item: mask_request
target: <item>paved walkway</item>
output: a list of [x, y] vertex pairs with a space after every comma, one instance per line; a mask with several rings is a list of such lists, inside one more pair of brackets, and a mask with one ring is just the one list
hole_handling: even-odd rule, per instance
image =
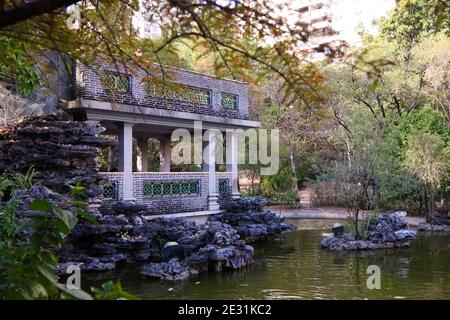
[[[277, 207], [268, 207], [271, 211], [279, 214], [286, 218], [301, 219], [328, 219], [345, 220], [348, 218], [348, 214], [347, 210], [340, 208], [316, 208], [288, 209], [284, 209]], [[417, 226], [421, 222], [425, 222], [425, 218], [419, 217], [406, 217], [405, 219], [410, 226]]]

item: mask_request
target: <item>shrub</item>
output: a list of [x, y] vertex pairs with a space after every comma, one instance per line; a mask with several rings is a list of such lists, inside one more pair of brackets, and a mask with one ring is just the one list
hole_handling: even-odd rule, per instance
[[291, 206], [298, 205], [300, 198], [298, 192], [290, 191], [289, 192], [279, 193], [275, 193], [271, 195], [269, 199], [270, 199], [272, 203], [280, 204], [283, 205], [287, 205]]
[[10, 228], [14, 225], [17, 206], [14, 205], [14, 198], [5, 205], [4, 213], [6, 209], [8, 214], [1, 218], [9, 222], [9, 227], [2, 230], [5, 240], [3, 244], [7, 247], [0, 252], [0, 298], [7, 299], [91, 299], [95, 298], [106, 299], [116, 299], [120, 298], [129, 299], [136, 297], [122, 291], [120, 284], [107, 283], [102, 288], [93, 290], [94, 297], [79, 289], [68, 289], [65, 285], [58, 283], [55, 271], [58, 265], [58, 258], [54, 253], [55, 249], [60, 248], [63, 244], [65, 238], [75, 226], [79, 218], [83, 218], [92, 223], [97, 223], [92, 217], [84, 212], [84, 188], [80, 186], [72, 187], [73, 198], [69, 200], [74, 207], [70, 210], [61, 208], [43, 200], [33, 200], [28, 209], [38, 212], [29, 219], [18, 223], [17, 228]]

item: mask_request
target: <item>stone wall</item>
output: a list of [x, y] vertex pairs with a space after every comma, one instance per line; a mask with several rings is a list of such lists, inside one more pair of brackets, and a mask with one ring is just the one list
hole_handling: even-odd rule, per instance
[[[172, 79], [174, 83], [210, 90], [211, 94], [211, 105], [203, 105], [172, 99], [166, 99], [150, 97], [144, 90], [144, 84], [142, 80], [150, 76], [141, 70], [133, 72], [129, 71], [127, 72], [118, 66], [119, 71], [114, 67], [104, 64], [96, 68], [86, 66], [80, 63], [77, 63], [75, 75], [76, 86], [75, 95], [80, 98], [141, 106], [210, 115], [240, 119], [248, 119], [248, 87], [247, 83], [232, 80], [222, 79], [207, 75], [174, 68], [165, 67], [167, 74], [172, 75]], [[117, 92], [112, 93], [102, 86], [101, 75], [109, 72], [127, 76], [129, 80], [130, 86], [128, 92], [121, 93]], [[224, 108], [221, 104], [221, 92], [232, 94], [238, 96], [238, 106], [236, 109]], [[155, 69], [153, 76], [161, 77], [159, 69]]]
[[[150, 212], [154, 214], [165, 214], [191, 212], [202, 211], [208, 210], [208, 174], [201, 172], [174, 172], [170, 173], [158, 172], [133, 172], [133, 195], [137, 204], [145, 204]], [[145, 196], [143, 190], [144, 184], [148, 183], [171, 182], [193, 182], [198, 180], [200, 184], [199, 194], [183, 195], [175, 195]], [[231, 201], [231, 192], [232, 188], [231, 181], [231, 173], [227, 172], [218, 172], [216, 179], [217, 190], [219, 191], [219, 184], [220, 180], [227, 180], [227, 191], [219, 193], [219, 204], [222, 205]], [[108, 183], [115, 183], [117, 188], [117, 200], [123, 200], [123, 173], [119, 172], [104, 172], [100, 174], [105, 177]], [[113, 199], [104, 199], [107, 201], [113, 201]]]
[[[134, 187], [133, 194], [136, 199], [137, 203], [145, 204], [150, 211], [155, 214], [167, 214], [185, 212], [206, 211], [208, 207], [207, 199], [208, 191], [208, 174], [200, 172], [182, 173], [143, 173], [135, 172], [133, 175], [133, 181]], [[153, 183], [162, 182], [190, 182], [199, 181], [200, 190], [198, 195], [174, 195], [152, 196], [145, 196], [143, 190], [144, 183], [148, 181]]]
[[116, 197], [111, 200], [118, 200], [123, 199], [123, 173], [121, 172], [101, 172], [100, 174], [105, 178], [104, 181], [105, 182], [103, 185], [112, 183], [115, 184], [116, 189]]
[[[228, 203], [233, 200], [231, 198], [232, 188], [232, 184], [231, 173], [229, 172], [217, 172], [216, 175], [216, 190], [218, 190], [219, 196], [219, 203], [221, 206]], [[219, 187], [220, 180], [225, 180], [227, 185], [226, 192], [220, 192], [220, 185]]]

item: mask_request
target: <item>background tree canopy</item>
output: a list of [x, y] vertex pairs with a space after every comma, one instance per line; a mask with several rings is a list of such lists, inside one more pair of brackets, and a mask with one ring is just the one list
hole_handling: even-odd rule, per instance
[[450, 110], [450, 43], [448, 23], [449, 4], [441, 1], [418, 1], [401, 1], [391, 15], [380, 22], [381, 32], [376, 36], [364, 34], [362, 47], [350, 56], [332, 61], [318, 62], [318, 67], [324, 78], [321, 94], [323, 99], [314, 103], [313, 111], [292, 109], [272, 92], [278, 89], [270, 79], [266, 81], [268, 87], [255, 88], [255, 93], [259, 98], [253, 97], [254, 113], [268, 127], [277, 127], [281, 129], [283, 166], [278, 177], [263, 178], [260, 192], [269, 196], [285, 193], [286, 186], [277, 183], [281, 175], [285, 181], [295, 180], [290, 188], [310, 186], [313, 193], [313, 204], [325, 206], [346, 206], [349, 210], [370, 209], [384, 210], [391, 209], [406, 210], [411, 213], [427, 213], [430, 219], [433, 211], [437, 209], [445, 213], [449, 212], [449, 178], [450, 162], [449, 158]]
[[[155, 65], [163, 71], [166, 64], [246, 81], [252, 84], [251, 105], [252, 117], [261, 121], [266, 128], [280, 128], [282, 165], [278, 176], [254, 179], [258, 166], [244, 167], [252, 174], [252, 181], [262, 180], [260, 186], [252, 190], [292, 204], [298, 202], [297, 189], [308, 184], [314, 189], [314, 202], [324, 205], [346, 205], [340, 200], [347, 199], [339, 192], [362, 191], [361, 196], [352, 199], [352, 206], [409, 209], [416, 212], [432, 212], [436, 206], [443, 211], [449, 210], [448, 141], [450, 118], [450, 5], [447, 1], [429, 0], [401, 0], [390, 16], [380, 20], [379, 36], [364, 34], [362, 47], [345, 56], [336, 48], [327, 48], [331, 59], [310, 62], [307, 53], [299, 49], [308, 39], [307, 27], [301, 23], [288, 18], [290, 5], [267, 0], [250, 1], [150, 0], [140, 2], [135, 0], [105, 0], [101, 1], [56, 1], [30, 15], [26, 3], [0, 12], [10, 17], [2, 21], [0, 32], [0, 74], [16, 81], [22, 95], [28, 94], [40, 83], [45, 72], [37, 69], [37, 57], [50, 50], [93, 65], [100, 59], [123, 66], [131, 72], [137, 68], [144, 70], [150, 81], [155, 73]], [[152, 25], [153, 36], [141, 38], [133, 24], [133, 14], [144, 11], [143, 19]], [[343, 173], [354, 178], [347, 180], [347, 188], [337, 188]], [[76, 2], [76, 7], [68, 10], [62, 6]], [[364, 189], [350, 188], [352, 184], [363, 185]], [[76, 24], [66, 24], [75, 17]], [[3, 8], [10, 2], [2, 1]]]
[[[91, 65], [100, 59], [120, 64], [129, 69], [139, 68], [147, 72], [150, 79], [155, 72], [151, 70], [155, 63], [161, 65], [186, 66], [186, 47], [193, 49], [198, 54], [197, 59], [210, 56], [207, 72], [255, 83], [267, 77], [278, 77], [282, 84], [284, 101], [297, 106], [309, 105], [320, 97], [319, 90], [323, 79], [315, 65], [307, 61], [305, 52], [297, 49], [309, 37], [305, 25], [299, 22], [291, 23], [283, 12], [290, 12], [289, 4], [264, 0], [250, 1], [224, 1], [144, 0], [140, 8], [138, 0], [101, 0], [97, 1], [55, 1], [61, 5], [77, 2], [69, 11], [63, 6], [45, 6], [36, 12], [40, 15], [27, 15], [27, 2], [2, 12], [3, 26], [0, 30], [0, 49], [3, 56], [7, 42], [27, 58], [21, 63], [26, 68], [37, 64], [33, 61], [40, 52], [50, 50], [68, 55], [72, 58]], [[141, 38], [133, 24], [133, 14], [144, 11], [144, 20], [150, 22], [158, 36]], [[30, 83], [21, 80], [10, 69], [10, 61], [0, 61], [0, 69], [6, 76], [15, 77], [24, 92], [30, 91]], [[329, 48], [330, 55], [337, 53], [333, 48]], [[8, 7], [8, 0], [1, 5]], [[71, 26], [68, 21], [77, 22]], [[49, 1], [36, 1], [44, 4]], [[7, 14], [10, 18], [3, 21]]]

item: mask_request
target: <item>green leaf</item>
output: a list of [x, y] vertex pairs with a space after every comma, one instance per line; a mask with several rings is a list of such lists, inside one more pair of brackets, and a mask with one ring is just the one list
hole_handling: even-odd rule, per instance
[[18, 226], [17, 230], [16, 228], [16, 233], [19, 233], [29, 229], [35, 229], [40, 227], [44, 225], [45, 221], [45, 217], [38, 216], [34, 216], [33, 218], [25, 222]]
[[54, 223], [58, 231], [63, 234], [66, 235], [70, 233], [71, 229], [70, 230], [65, 222], [60, 219], [59, 219], [54, 222]]
[[67, 210], [64, 210], [57, 208], [54, 209], [54, 214], [64, 223], [67, 228], [67, 231], [64, 233], [69, 233], [76, 224], [78, 219], [76, 217], [73, 213]]
[[24, 296], [28, 299], [40, 299], [47, 298], [48, 294], [47, 295], [47, 291], [43, 285], [37, 281], [33, 280], [28, 280], [23, 284], [23, 288], [26, 293]]
[[36, 266], [40, 273], [53, 284], [57, 283], [57, 279], [52, 269], [45, 265], [41, 263], [42, 264], [37, 264], [37, 266]]
[[91, 288], [92, 292], [93, 292], [96, 299], [109, 300], [124, 300], [122, 299], [131, 300], [138, 300], [140, 299], [136, 296], [124, 291], [121, 286], [120, 281], [115, 282], [109, 281], [101, 285], [101, 289], [97, 288]]
[[92, 223], [93, 224], [99, 226], [97, 225], [101, 225], [95, 218], [83, 211], [81, 209], [78, 213], [83, 219], [87, 221]]
[[379, 81], [380, 80], [376, 79], [372, 82], [371, 86], [371, 90], [372, 92], [376, 92], [379, 86]]
[[43, 211], [50, 212], [54, 209], [53, 208], [52, 206], [48, 201], [39, 199], [34, 199], [30, 205], [29, 208], [29, 210]]
[[88, 293], [82, 290], [72, 289], [68, 289], [65, 285], [58, 283], [56, 285], [58, 288], [59, 289], [65, 293], [76, 299], [83, 300], [93, 300], [93, 297]]
[[43, 263], [49, 266], [49, 267], [53, 267], [56, 268], [58, 264], [58, 257], [52, 253], [48, 251], [43, 251], [38, 255], [38, 259]]
[[[59, 232], [56, 232], [51, 234], [47, 234], [44, 236], [44, 240], [51, 244], [57, 247], [59, 247], [63, 244], [64, 240], [60, 233]], [[67, 230], [66, 227], [65, 230]]]
[[74, 185], [76, 186], [70, 186], [71, 190], [71, 192], [73, 195], [84, 196], [86, 188], [84, 186], [78, 185]]
[[33, 249], [37, 249], [43, 244], [44, 234], [42, 233], [33, 233], [30, 239], [30, 245]]
[[80, 208], [82, 208], [86, 207], [87, 203], [84, 201], [73, 199], [72, 198], [70, 202], [76, 206]]

